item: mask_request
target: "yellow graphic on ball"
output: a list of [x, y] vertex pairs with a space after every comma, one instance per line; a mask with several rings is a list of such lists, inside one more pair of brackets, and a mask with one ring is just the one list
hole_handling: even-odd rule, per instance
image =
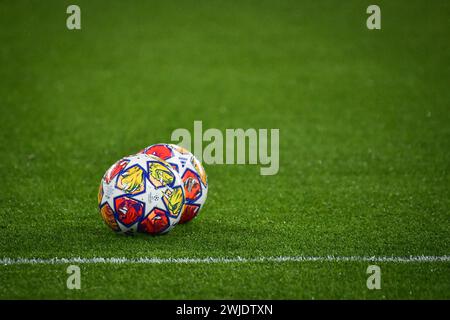
[[131, 194], [135, 194], [144, 191], [144, 179], [143, 170], [138, 166], [133, 166], [123, 173], [119, 178], [117, 185], [120, 189], [126, 192]]
[[165, 166], [158, 162], [153, 162], [149, 163], [149, 179], [155, 187], [160, 187], [170, 185], [174, 182], [175, 178], [175, 177], [169, 168]]
[[98, 204], [100, 205], [102, 200], [103, 194], [103, 188], [102, 184], [100, 184], [98, 194]]
[[179, 188], [172, 189], [168, 189], [164, 192], [163, 196], [163, 200], [167, 207], [171, 215], [176, 216], [178, 216], [182, 209], [184, 200], [183, 193], [183, 192], [180, 186]]

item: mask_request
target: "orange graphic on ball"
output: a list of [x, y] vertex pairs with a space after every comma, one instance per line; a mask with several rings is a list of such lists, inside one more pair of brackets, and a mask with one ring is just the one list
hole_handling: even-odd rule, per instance
[[108, 204], [106, 204], [100, 209], [101, 215], [104, 221], [109, 227], [115, 231], [119, 231], [119, 227], [115, 219], [113, 210], [111, 208]]

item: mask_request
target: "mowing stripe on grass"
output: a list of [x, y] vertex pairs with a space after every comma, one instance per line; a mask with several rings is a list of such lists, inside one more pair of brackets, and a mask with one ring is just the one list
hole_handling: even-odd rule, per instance
[[41, 264], [45, 265], [68, 264], [216, 264], [239, 263], [287, 262], [378, 262], [401, 263], [415, 263], [438, 262], [450, 262], [450, 255], [440, 256], [427, 256], [423, 255], [419, 256], [336, 256], [330, 255], [328, 256], [279, 256], [257, 257], [217, 257], [195, 258], [162, 258], [150, 257], [128, 258], [123, 257], [119, 258], [110, 257], [106, 258], [101, 257], [87, 258], [76, 257], [72, 258], [0, 258], [0, 265], [28, 265]]

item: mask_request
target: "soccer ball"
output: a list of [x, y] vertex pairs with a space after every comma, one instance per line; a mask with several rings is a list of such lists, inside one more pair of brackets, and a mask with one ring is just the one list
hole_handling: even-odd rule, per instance
[[119, 233], [132, 234], [136, 232], [148, 233], [153, 235], [166, 233], [174, 227], [180, 220], [185, 202], [184, 188], [179, 174], [166, 162], [162, 159], [144, 154], [139, 154], [122, 158], [108, 169], [102, 179], [98, 195], [98, 200], [100, 212], [103, 219], [110, 228]]
[[144, 149], [140, 153], [156, 156], [168, 162], [180, 175], [183, 182], [186, 201], [184, 209], [181, 216], [180, 223], [185, 223], [195, 218], [206, 201], [208, 188], [206, 173], [202, 165], [193, 154], [184, 148], [171, 144], [155, 144]]

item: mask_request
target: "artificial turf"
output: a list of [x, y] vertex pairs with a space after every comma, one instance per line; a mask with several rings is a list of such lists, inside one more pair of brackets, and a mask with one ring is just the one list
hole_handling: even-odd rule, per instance
[[[179, 257], [340, 256], [371, 256], [448, 255], [450, 250], [450, 92], [448, 88], [450, 81], [450, 4], [446, 1], [378, 1], [382, 14], [382, 30], [369, 31], [365, 26], [367, 1], [211, 1], [143, 2], [76, 1], [82, 12], [82, 30], [68, 31], [65, 24], [68, 1], [19, 1], [0, 2], [0, 103], [2, 122], [0, 129], [0, 257], [150, 257], [173, 258]], [[450, 262], [382, 264], [382, 290], [370, 291], [365, 287], [367, 263], [275, 263], [168, 265], [84, 265], [81, 291], [67, 291], [65, 266], [0, 266], [0, 298], [443, 298], [450, 299]], [[180, 128], [192, 129], [194, 120], [203, 120], [203, 128], [280, 128], [280, 170], [276, 176], [261, 176], [257, 165], [205, 165], [209, 182], [208, 201], [197, 219], [161, 237], [116, 235], [103, 224], [97, 209], [97, 187], [106, 169], [119, 158], [158, 142], [169, 142], [172, 130]]]

